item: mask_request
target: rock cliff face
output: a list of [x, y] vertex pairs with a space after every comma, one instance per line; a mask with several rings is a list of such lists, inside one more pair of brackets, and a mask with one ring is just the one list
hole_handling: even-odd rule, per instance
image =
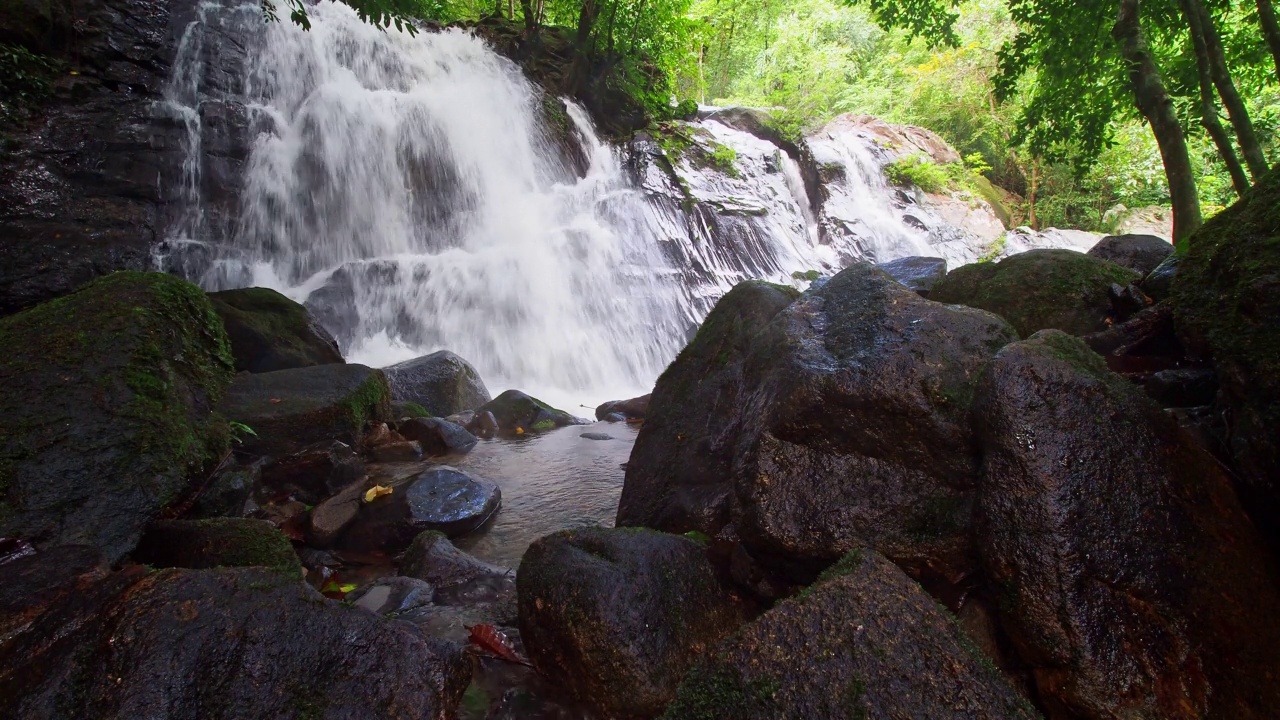
[[47, 3], [15, 2], [0, 14], [0, 39], [54, 59], [50, 94], [16, 127], [0, 128], [5, 140], [0, 163], [0, 239], [0, 314], [8, 314], [70, 291], [96, 277], [118, 269], [144, 269], [166, 219], [168, 204], [165, 189], [174, 187], [181, 160], [182, 125], [160, 118], [153, 106], [162, 99], [176, 43], [196, 4], [190, 0], [53, 0]]

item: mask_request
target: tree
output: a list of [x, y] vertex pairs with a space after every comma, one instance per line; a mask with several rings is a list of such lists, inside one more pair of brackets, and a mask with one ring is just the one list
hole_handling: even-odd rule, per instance
[[1211, 138], [1228, 170], [1237, 195], [1242, 195], [1251, 185], [1235, 152], [1228, 135], [1219, 118], [1214, 92], [1208, 45], [1205, 39], [1203, 25], [1197, 11], [1190, 6], [1196, 4], [1194, 0], [1179, 0], [1188, 25], [1195, 55], [1202, 124]]

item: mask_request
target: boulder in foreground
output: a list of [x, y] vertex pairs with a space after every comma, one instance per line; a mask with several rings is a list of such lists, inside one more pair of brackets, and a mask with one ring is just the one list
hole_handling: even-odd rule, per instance
[[802, 595], [780, 603], [716, 648], [687, 674], [663, 720], [736, 720], [902, 718], [1008, 720], [1040, 717], [934, 600], [892, 563], [871, 550], [854, 550]]
[[84, 544], [98, 547], [112, 563], [133, 548], [146, 524], [187, 490], [188, 477], [208, 471], [223, 458], [229, 439], [226, 422], [212, 412], [231, 378], [232, 363], [222, 325], [202, 290], [184, 281], [162, 273], [120, 272], [96, 280], [75, 293], [0, 320], [0, 479], [0, 536], [23, 536], [43, 545]]

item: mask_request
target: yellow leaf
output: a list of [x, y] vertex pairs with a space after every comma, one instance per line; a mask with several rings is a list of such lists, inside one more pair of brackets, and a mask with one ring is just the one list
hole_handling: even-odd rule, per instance
[[521, 427], [517, 427], [515, 432], [518, 435], [524, 434], [524, 429]]
[[381, 496], [390, 494], [393, 492], [393, 488], [383, 486], [379, 485], [375, 485], [364, 494], [364, 502], [369, 503]]

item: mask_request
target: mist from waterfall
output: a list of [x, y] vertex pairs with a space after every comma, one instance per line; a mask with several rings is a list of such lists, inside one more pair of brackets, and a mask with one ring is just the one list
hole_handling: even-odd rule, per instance
[[[337, 337], [348, 360], [380, 367], [446, 347], [473, 362], [494, 392], [513, 386], [567, 406], [646, 393], [718, 297], [742, 279], [756, 277], [790, 283], [793, 271], [837, 270], [854, 257], [869, 256], [849, 243], [823, 244], [798, 166], [773, 144], [714, 121], [698, 123], [703, 132], [738, 152], [735, 176], [681, 166], [690, 199], [674, 188], [656, 189], [623, 166], [621, 150], [599, 141], [585, 112], [568, 102], [563, 109], [585, 163], [577, 167], [546, 125], [545, 99], [514, 64], [460, 30], [412, 35], [363, 24], [349, 7], [324, 0], [309, 8], [310, 32], [285, 22], [263, 25], [257, 3], [227, 8], [206, 2], [183, 38], [164, 111], [183, 123], [191, 137], [180, 196], [190, 200], [170, 231], [162, 263], [212, 289], [266, 285], [306, 304]], [[230, 99], [247, 113], [250, 138], [234, 208], [220, 230], [198, 197], [208, 158], [200, 124], [210, 102]], [[235, 23], [246, 47], [243, 77], [216, 92], [203, 77], [202, 30]]]

